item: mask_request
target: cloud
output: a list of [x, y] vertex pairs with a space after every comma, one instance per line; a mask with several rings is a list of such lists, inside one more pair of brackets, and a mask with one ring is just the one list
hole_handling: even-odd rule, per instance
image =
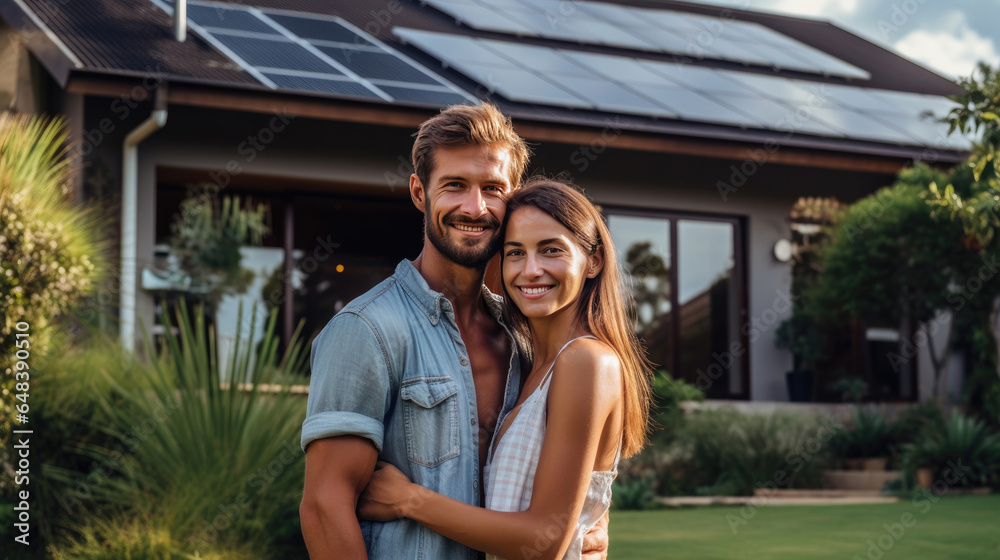
[[971, 74], [977, 62], [983, 59], [993, 65], [1000, 63], [1000, 56], [992, 39], [981, 35], [971, 28], [965, 14], [957, 10], [943, 15], [937, 21], [933, 29], [921, 29], [915, 30], [899, 39], [893, 46], [900, 53], [951, 77], [967, 76]]

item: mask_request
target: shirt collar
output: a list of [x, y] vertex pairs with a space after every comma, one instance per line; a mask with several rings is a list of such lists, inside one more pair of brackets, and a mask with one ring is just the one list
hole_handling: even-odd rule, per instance
[[[396, 267], [395, 274], [402, 288], [416, 305], [423, 311], [433, 325], [438, 324], [444, 305], [450, 309], [451, 304], [444, 295], [431, 289], [424, 278], [416, 269], [411, 261], [404, 258]], [[484, 284], [481, 294], [485, 301], [487, 307], [495, 319], [501, 322], [503, 298], [491, 292]]]

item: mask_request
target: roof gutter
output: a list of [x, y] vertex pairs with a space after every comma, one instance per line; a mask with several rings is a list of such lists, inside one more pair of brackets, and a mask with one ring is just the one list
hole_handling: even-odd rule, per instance
[[126, 136], [123, 146], [121, 234], [119, 315], [120, 319], [120, 340], [124, 348], [130, 352], [134, 351], [136, 339], [136, 302], [138, 257], [137, 253], [138, 175], [138, 146], [147, 138], [165, 125], [167, 118], [167, 83], [161, 83], [156, 89], [154, 95], [154, 107], [151, 115]]

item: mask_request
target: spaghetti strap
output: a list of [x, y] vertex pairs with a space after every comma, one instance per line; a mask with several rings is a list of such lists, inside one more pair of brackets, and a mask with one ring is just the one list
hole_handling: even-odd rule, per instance
[[585, 338], [591, 338], [597, 340], [597, 337], [592, 335], [584, 335], [579, 337], [574, 338], [565, 343], [563, 347], [558, 351], [556, 356], [552, 364], [546, 374], [540, 382], [538, 387], [543, 387], [548, 381], [551, 377], [554, 371], [554, 367], [557, 360], [562, 351], [566, 349], [571, 343], [577, 340]]

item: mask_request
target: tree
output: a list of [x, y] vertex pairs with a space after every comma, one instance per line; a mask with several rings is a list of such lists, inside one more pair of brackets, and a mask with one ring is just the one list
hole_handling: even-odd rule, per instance
[[958, 306], [974, 299], [988, 302], [986, 329], [992, 337], [995, 355], [993, 367], [1000, 377], [1000, 282], [998, 278], [1000, 253], [1000, 152], [1000, 68], [995, 69], [981, 62], [973, 75], [960, 81], [965, 92], [954, 98], [960, 105], [947, 116], [952, 131], [958, 130], [979, 135], [979, 140], [965, 165], [942, 190], [933, 185], [931, 202], [937, 210], [962, 228], [964, 244], [976, 257], [962, 276], [955, 278], [960, 290], [955, 300]]
[[245, 208], [241, 206], [239, 197], [224, 196], [219, 200], [204, 195], [190, 197], [182, 202], [179, 214], [172, 225], [171, 245], [179, 267], [187, 276], [190, 282], [188, 290], [207, 306], [210, 313], [216, 309], [223, 296], [230, 294], [243, 293], [253, 279], [253, 272], [242, 268], [240, 248], [247, 245], [260, 245], [269, 228], [266, 223], [267, 207], [262, 204]]
[[963, 242], [964, 236], [960, 226], [940, 212], [934, 212], [928, 201], [936, 184], [948, 182], [949, 176], [921, 164], [900, 173], [896, 183], [852, 204], [832, 231], [830, 244], [823, 252], [824, 271], [809, 301], [816, 315], [834, 318], [845, 314], [872, 324], [886, 323], [899, 326], [901, 336], [899, 353], [888, 356], [897, 371], [915, 356], [915, 344], [906, 335], [912, 325], [924, 324], [932, 336], [940, 332], [946, 342], [943, 350], [927, 338], [927, 346], [934, 369], [934, 397], [940, 396], [953, 332], [947, 321], [938, 321], [938, 314], [949, 309], [956, 294], [954, 279], [967, 269], [972, 256]]

